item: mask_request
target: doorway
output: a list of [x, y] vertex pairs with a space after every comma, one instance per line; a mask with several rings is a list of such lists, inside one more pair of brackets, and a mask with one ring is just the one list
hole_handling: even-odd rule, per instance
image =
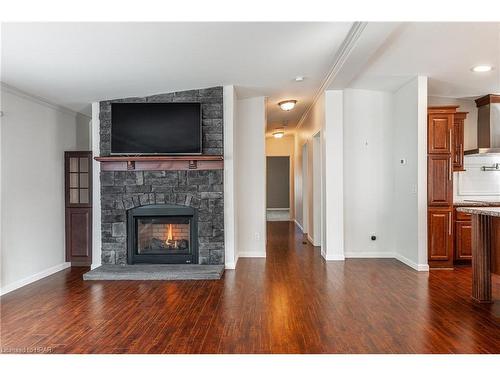
[[289, 221], [291, 216], [290, 215], [290, 156], [268, 156], [266, 159], [267, 182], [266, 215], [268, 221]]

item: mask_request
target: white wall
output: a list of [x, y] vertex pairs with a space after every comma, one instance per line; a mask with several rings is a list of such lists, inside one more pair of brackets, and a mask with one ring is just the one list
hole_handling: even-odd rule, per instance
[[1, 110], [5, 113], [1, 120], [1, 198], [2, 204], [1, 217], [1, 290], [2, 294], [69, 266], [65, 261], [64, 172], [64, 150], [89, 150], [89, 118], [58, 107], [9, 87], [2, 86]]
[[[297, 223], [304, 228], [311, 232], [313, 226], [313, 219], [314, 215], [313, 206], [313, 175], [312, 171], [313, 159], [313, 145], [312, 138], [314, 134], [324, 129], [325, 123], [325, 94], [322, 94], [309, 112], [301, 124], [300, 128], [297, 129], [295, 137], [296, 141], [295, 152], [295, 184], [296, 188], [295, 201], [295, 214]], [[303, 146], [306, 142], [308, 146], [308, 158], [307, 163], [309, 172], [306, 181], [307, 191], [308, 217], [303, 217], [303, 208], [304, 206], [302, 194], [302, 188], [300, 188], [300, 194], [298, 188], [302, 186], [303, 178], [302, 154]]]
[[237, 220], [237, 206], [235, 190], [235, 154], [234, 150], [236, 139], [236, 130], [234, 126], [237, 114], [237, 96], [233, 85], [224, 86], [223, 92], [224, 114], [224, 224], [225, 246], [225, 269], [235, 269], [239, 254], [236, 241], [238, 234], [236, 222]]
[[[348, 89], [344, 93], [344, 195], [345, 257], [393, 257], [394, 239], [392, 226], [393, 200], [393, 171], [392, 164], [393, 130], [392, 114], [394, 97], [390, 92]], [[378, 238], [375, 242], [370, 239], [373, 234]]]
[[[392, 164], [394, 169], [394, 183], [393, 216], [392, 222], [394, 234], [394, 252], [399, 259], [416, 268], [419, 263], [419, 207], [418, 184], [419, 145], [417, 141], [419, 128], [419, 79], [415, 78], [394, 93], [394, 112], [393, 127], [394, 131]], [[422, 126], [426, 126], [426, 120]], [[401, 160], [406, 161], [402, 165]], [[422, 152], [426, 153], [425, 147]], [[425, 103], [421, 103], [426, 108]]]
[[265, 172], [266, 168], [265, 139], [266, 115], [265, 105], [266, 101], [264, 97], [236, 100], [237, 115], [234, 127], [234, 160], [235, 182], [235, 203], [237, 215], [237, 251], [239, 257], [265, 257], [266, 253], [266, 189]]
[[483, 171], [482, 166], [492, 166], [500, 162], [500, 155], [491, 154], [489, 155], [472, 155], [464, 157], [464, 171], [454, 173], [454, 201], [473, 200], [481, 200], [500, 201], [500, 172], [496, 171]]
[[[302, 177], [302, 147], [305, 143], [311, 146], [311, 136], [321, 129], [322, 148], [322, 185], [323, 189], [322, 204], [322, 232], [323, 238], [322, 255], [328, 260], [342, 260], [346, 257], [394, 257], [419, 270], [427, 270], [426, 165], [426, 144], [427, 82], [426, 77], [417, 77], [395, 92], [364, 90], [327, 90], [314, 106], [297, 132], [295, 145], [296, 153], [296, 192], [301, 185]], [[301, 219], [298, 208], [303, 204], [301, 194], [295, 194], [296, 217], [308, 223], [314, 215]], [[304, 186], [312, 191], [312, 183], [310, 175]], [[401, 158], [407, 161], [403, 166], [398, 163]], [[377, 236], [377, 240], [371, 241], [371, 235]]]
[[[101, 163], [93, 159], [93, 175], [92, 184], [93, 182], [92, 215], [93, 222], [92, 226], [93, 230], [92, 243], [93, 241], [92, 250], [92, 262], [91, 269], [94, 269], [100, 266], [102, 262], [102, 253], [101, 248], [102, 244], [101, 237], [101, 194], [100, 175]], [[100, 105], [99, 101], [92, 103], [91, 141], [92, 154], [95, 156], [100, 156], [100, 119], [99, 121]]]
[[477, 108], [474, 99], [451, 98], [430, 96], [428, 98], [428, 106], [454, 105], [458, 105], [460, 107], [456, 111], [463, 112], [469, 112], [464, 122], [464, 150], [469, 150], [477, 148]]

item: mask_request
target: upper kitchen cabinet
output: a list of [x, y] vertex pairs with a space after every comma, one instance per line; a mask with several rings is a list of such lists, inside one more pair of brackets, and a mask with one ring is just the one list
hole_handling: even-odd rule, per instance
[[453, 147], [454, 151], [453, 158], [453, 171], [464, 171], [464, 123], [467, 116], [468, 112], [457, 112], [454, 116], [453, 139]]
[[442, 106], [438, 107], [428, 107], [428, 154], [453, 154], [453, 137], [454, 115], [458, 106]]

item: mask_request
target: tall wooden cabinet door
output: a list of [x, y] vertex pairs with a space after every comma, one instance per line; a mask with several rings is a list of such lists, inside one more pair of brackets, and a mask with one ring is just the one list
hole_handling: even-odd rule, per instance
[[453, 114], [432, 113], [428, 115], [428, 154], [432, 154], [453, 153], [452, 146], [452, 138]]
[[452, 218], [452, 210], [447, 208], [428, 209], [428, 231], [429, 235], [428, 242], [428, 259], [430, 267], [453, 267], [453, 261]]
[[65, 153], [65, 176], [66, 228], [65, 232], [66, 242], [66, 261], [70, 262], [74, 265], [90, 265], [92, 261], [92, 163], [91, 152], [87, 151], [69, 151]]
[[453, 203], [453, 172], [451, 156], [447, 154], [428, 155], [428, 206], [451, 206]]
[[92, 208], [77, 208], [69, 207], [66, 211], [66, 248], [67, 260], [77, 265], [90, 265], [92, 260], [92, 255], [91, 251], [92, 247]]
[[454, 245], [455, 253], [455, 259], [460, 260], [472, 260], [472, 245], [471, 241], [472, 231], [472, 226], [471, 221], [457, 221], [455, 224], [455, 247]]
[[454, 115], [453, 138], [453, 151], [454, 149], [453, 158], [453, 167], [454, 171], [464, 171], [464, 123], [468, 112], [458, 112]]

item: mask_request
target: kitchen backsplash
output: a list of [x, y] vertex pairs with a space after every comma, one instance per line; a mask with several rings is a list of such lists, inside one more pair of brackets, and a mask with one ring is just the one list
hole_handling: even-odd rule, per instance
[[483, 171], [482, 166], [493, 166], [497, 163], [500, 163], [500, 155], [488, 155], [484, 156], [465, 156], [464, 161], [465, 172], [454, 172], [454, 201], [471, 200], [477, 199], [488, 200], [500, 200], [500, 170], [496, 171]]

